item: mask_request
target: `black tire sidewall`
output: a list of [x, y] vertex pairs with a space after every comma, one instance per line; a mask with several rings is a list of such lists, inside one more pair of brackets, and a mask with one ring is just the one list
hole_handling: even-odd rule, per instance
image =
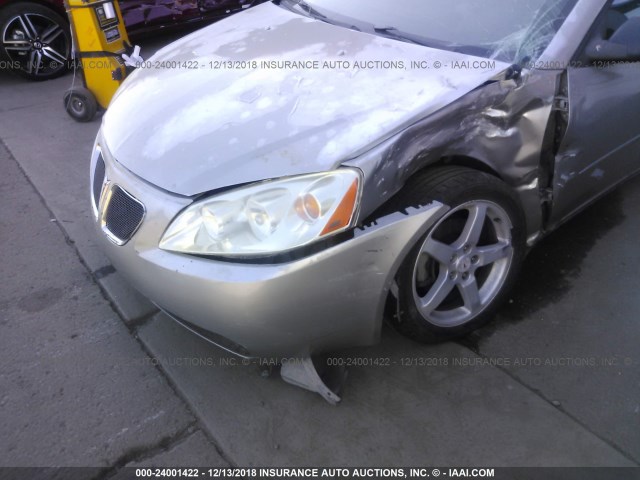
[[[79, 122], [90, 122], [96, 114], [97, 110], [97, 103], [95, 98], [89, 90], [84, 88], [76, 88], [69, 91], [63, 97], [65, 109], [70, 116], [75, 120]], [[72, 108], [71, 103], [74, 98], [80, 99], [84, 104], [85, 109], [82, 115], [78, 115]]]

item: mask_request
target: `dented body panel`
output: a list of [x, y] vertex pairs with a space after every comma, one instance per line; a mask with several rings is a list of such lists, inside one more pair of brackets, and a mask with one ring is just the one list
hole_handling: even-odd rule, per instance
[[246, 357], [259, 356], [303, 356], [336, 348], [375, 344], [379, 337], [385, 303], [395, 272], [411, 246], [448, 209], [437, 202], [402, 213], [392, 214], [355, 230], [353, 238], [317, 253], [294, 261], [272, 264], [236, 263], [177, 254], [158, 249], [158, 244], [166, 226], [190, 201], [180, 196], [164, 192], [133, 176], [104, 150], [107, 177], [111, 183], [123, 186], [146, 206], [146, 218], [135, 237], [123, 247], [108, 240], [96, 223], [100, 243], [118, 271], [162, 309], [210, 341], [232, 352]]
[[[460, 165], [487, 172], [499, 178], [516, 193], [526, 221], [526, 235], [530, 245], [589, 202], [635, 172], [640, 165], [640, 132], [637, 120], [640, 102], [634, 77], [638, 64], [601, 69], [571, 64], [583, 47], [607, 0], [580, 0], [545, 50], [530, 64], [516, 65], [453, 51], [441, 50], [331, 24], [267, 3], [194, 33], [160, 50], [149, 62], [197, 63], [194, 69], [138, 69], [126, 81], [107, 112], [97, 142], [105, 154], [106, 183], [121, 186], [147, 208], [145, 220], [126, 246], [116, 245], [99, 232], [102, 244], [118, 270], [165, 311], [200, 335], [218, 344], [229, 338], [232, 345], [224, 347], [244, 355], [305, 356], [337, 348], [377, 343], [384, 308], [399, 268], [412, 247], [450, 208], [437, 202], [388, 215], [380, 213], [415, 174], [433, 165]], [[259, 261], [171, 253], [158, 247], [169, 224], [195, 202], [255, 182], [351, 167], [363, 173], [355, 227], [335, 242]], [[386, 62], [384, 69], [366, 66], [371, 60]], [[406, 68], [414, 61], [429, 68]], [[544, 2], [553, 11], [555, 2]]]
[[[103, 134], [115, 158], [132, 171], [165, 190], [187, 196], [239, 184], [290, 175], [325, 171], [336, 168], [347, 159], [359, 157], [381, 142], [451, 103], [509, 66], [503, 63], [424, 47], [347, 29], [301, 16], [272, 4], [263, 4], [241, 14], [211, 25], [160, 50], [149, 62], [198, 62], [199, 69], [138, 69], [125, 81], [104, 117]], [[488, 68], [468, 70], [386, 68], [365, 69], [354, 68], [356, 62], [396, 62], [400, 59], [408, 66], [411, 61], [452, 63], [483, 62]], [[137, 115], [135, 125], [125, 120], [133, 114]], [[339, 62], [348, 62], [351, 68], [340, 68]], [[160, 90], [173, 94], [159, 96]], [[216, 87], [212, 89], [212, 78], [216, 78]]]
[[[188, 196], [270, 178], [330, 170], [342, 164], [360, 167], [367, 183], [360, 214], [362, 220], [401, 189], [411, 175], [427, 166], [443, 161], [479, 166], [495, 174], [518, 191], [527, 220], [527, 235], [534, 239], [544, 229], [543, 190], [553, 164], [541, 167], [542, 155], [552, 149], [547, 131], [558, 92], [562, 69], [525, 69], [519, 79], [499, 79], [509, 64], [452, 52], [432, 49], [347, 29], [299, 15], [267, 3], [196, 32], [160, 50], [150, 62], [198, 62], [199, 68], [185, 70], [139, 69], [123, 84], [103, 121], [103, 135], [116, 159], [133, 172], [165, 190]], [[569, 20], [557, 37], [567, 39], [562, 50], [556, 38], [549, 47], [558, 62], [569, 61], [580, 44], [572, 33], [585, 30], [585, 11], [595, 19], [604, 2], [591, 0], [579, 3]], [[373, 59], [390, 62], [440, 62], [448, 67], [439, 69], [393, 68], [382, 69], [322, 68], [322, 62], [355, 64]], [[134, 125], [125, 120], [134, 111], [137, 118]], [[159, 89], [174, 93], [159, 99]], [[219, 86], [211, 90], [211, 78], [216, 78]], [[544, 53], [539, 64], [548, 60], [550, 53]], [[467, 68], [475, 62], [487, 68]], [[279, 60], [293, 62], [284, 67]]]
[[346, 163], [362, 168], [370, 185], [365, 191], [363, 211], [374, 209], [378, 199], [385, 201], [396, 193], [415, 172], [443, 160], [473, 166], [480, 164], [496, 174], [504, 181], [518, 191], [526, 214], [528, 234], [533, 235], [542, 228], [539, 186], [540, 162], [544, 139], [556, 92], [558, 72], [554, 71], [527, 72], [520, 80], [497, 81], [474, 90], [435, 114], [413, 125], [378, 148], [373, 159], [369, 155]]
[[607, 68], [590, 67], [568, 68], [568, 124], [557, 155], [553, 186], [554, 201], [551, 218], [551, 226], [561, 223], [582, 208], [640, 169], [640, 101], [638, 75], [640, 63], [611, 65]]

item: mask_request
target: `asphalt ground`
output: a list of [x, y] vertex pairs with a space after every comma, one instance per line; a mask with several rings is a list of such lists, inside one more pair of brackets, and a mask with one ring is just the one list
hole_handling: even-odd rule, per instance
[[[126, 465], [181, 466], [396, 466], [419, 465], [498, 466], [636, 466], [640, 465], [640, 297], [636, 292], [640, 263], [640, 180], [631, 180], [541, 242], [528, 257], [516, 291], [492, 324], [462, 341], [433, 346], [418, 345], [385, 327], [381, 345], [342, 353], [345, 358], [390, 358], [389, 366], [354, 366], [350, 370], [343, 401], [338, 407], [329, 406], [320, 397], [282, 382], [276, 374], [264, 379], [256, 365], [243, 365], [170, 321], [123, 280], [96, 245], [89, 199], [89, 157], [100, 120], [79, 125], [63, 111], [62, 97], [73, 76], [32, 84], [0, 72], [0, 275], [0, 466], [99, 466], [99, 477], [117, 476]], [[173, 37], [162, 37], [142, 45], [144, 56]]]

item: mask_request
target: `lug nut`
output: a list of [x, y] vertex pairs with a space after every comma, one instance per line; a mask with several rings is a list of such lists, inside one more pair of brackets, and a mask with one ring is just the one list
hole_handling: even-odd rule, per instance
[[462, 278], [463, 280], [467, 280], [469, 278], [469, 274], [467, 273], [463, 273]]
[[470, 246], [468, 244], [463, 247], [464, 252], [468, 252], [470, 250]]
[[476, 255], [473, 255], [471, 259], [472, 263], [476, 264], [477, 262], [478, 264], [479, 259], [480, 258]]
[[451, 280], [455, 280], [456, 278], [456, 273], [452, 272], [449, 275], [449, 279]]

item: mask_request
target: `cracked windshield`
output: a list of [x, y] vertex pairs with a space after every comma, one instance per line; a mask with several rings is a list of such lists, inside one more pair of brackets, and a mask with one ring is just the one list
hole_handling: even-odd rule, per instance
[[576, 4], [576, 0], [523, 0], [506, 2], [502, 0], [458, 0], [454, 2], [446, 0], [397, 0], [391, 9], [387, 0], [310, 0], [299, 2], [288, 0], [288, 5], [299, 8], [310, 16], [351, 28], [428, 46], [514, 63], [519, 63], [537, 59], [543, 52]]

